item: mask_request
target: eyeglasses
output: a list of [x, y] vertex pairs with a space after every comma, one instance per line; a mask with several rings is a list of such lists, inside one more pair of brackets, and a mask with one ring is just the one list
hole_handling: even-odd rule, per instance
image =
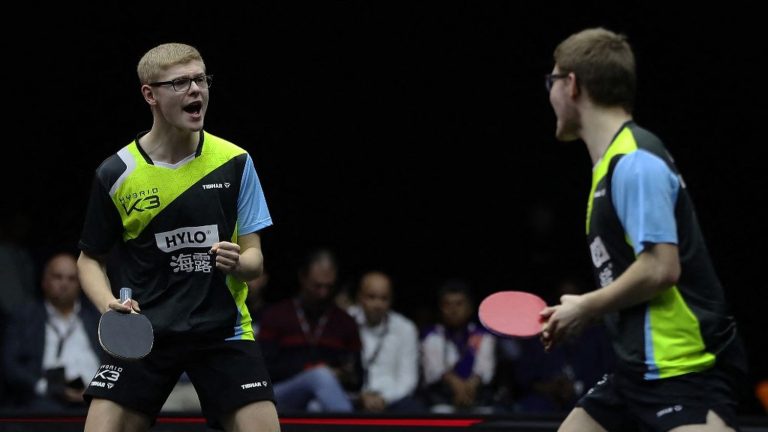
[[546, 74], [545, 77], [545, 86], [548, 93], [550, 92], [555, 80], [567, 78], [570, 75], [566, 73], [562, 73], [558, 74]]
[[210, 88], [212, 81], [212, 75], [200, 75], [192, 78], [183, 77], [168, 81], [154, 82], [147, 84], [151, 86], [156, 86], [171, 85], [176, 92], [187, 92], [190, 88], [193, 81], [199, 88], [203, 89]]

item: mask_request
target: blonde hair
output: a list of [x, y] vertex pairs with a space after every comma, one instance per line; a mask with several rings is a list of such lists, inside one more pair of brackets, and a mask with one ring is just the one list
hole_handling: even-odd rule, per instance
[[180, 64], [184, 64], [193, 61], [199, 61], [205, 66], [201, 55], [197, 49], [189, 45], [180, 43], [166, 43], [154, 47], [144, 54], [138, 64], [137, 70], [138, 76], [142, 84], [146, 84], [155, 80], [161, 72], [171, 67]]

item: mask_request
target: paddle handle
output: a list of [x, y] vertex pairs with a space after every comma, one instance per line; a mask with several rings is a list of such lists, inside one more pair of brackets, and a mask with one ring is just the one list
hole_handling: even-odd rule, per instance
[[132, 298], [132, 289], [127, 287], [124, 287], [120, 289], [120, 302], [121, 304], [125, 304], [126, 302]]

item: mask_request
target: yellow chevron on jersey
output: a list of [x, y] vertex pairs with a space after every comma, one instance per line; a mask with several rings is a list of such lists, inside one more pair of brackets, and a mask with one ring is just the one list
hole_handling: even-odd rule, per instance
[[586, 231], [589, 235], [590, 229], [591, 219], [594, 197], [598, 184], [606, 175], [609, 169], [611, 160], [618, 155], [629, 153], [637, 149], [637, 144], [630, 128], [623, 128], [610, 145], [603, 156], [593, 170], [592, 182], [588, 200], [586, 223]]
[[203, 178], [233, 158], [244, 153], [244, 150], [225, 140], [206, 133], [201, 155], [191, 160], [182, 166], [173, 169], [152, 164], [146, 161], [135, 140], [122, 149], [117, 154], [127, 167], [110, 191], [110, 195], [120, 215], [124, 228], [123, 240], [127, 241], [138, 237], [153, 219], [178, 197]]

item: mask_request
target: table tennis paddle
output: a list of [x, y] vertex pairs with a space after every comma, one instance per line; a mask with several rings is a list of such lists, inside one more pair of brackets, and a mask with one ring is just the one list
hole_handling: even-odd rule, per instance
[[484, 327], [493, 333], [501, 336], [530, 337], [538, 335], [541, 331], [542, 321], [539, 313], [547, 307], [543, 299], [533, 294], [520, 291], [502, 291], [490, 295], [481, 302], [478, 313], [480, 321]]
[[[152, 325], [146, 316], [134, 312], [125, 313], [110, 309], [101, 316], [98, 328], [98, 335], [100, 344], [105, 351], [114, 357], [126, 360], [137, 360], [143, 358], [151, 351], [154, 339]], [[132, 290], [128, 288], [120, 288], [120, 302], [124, 304], [131, 301]]]

